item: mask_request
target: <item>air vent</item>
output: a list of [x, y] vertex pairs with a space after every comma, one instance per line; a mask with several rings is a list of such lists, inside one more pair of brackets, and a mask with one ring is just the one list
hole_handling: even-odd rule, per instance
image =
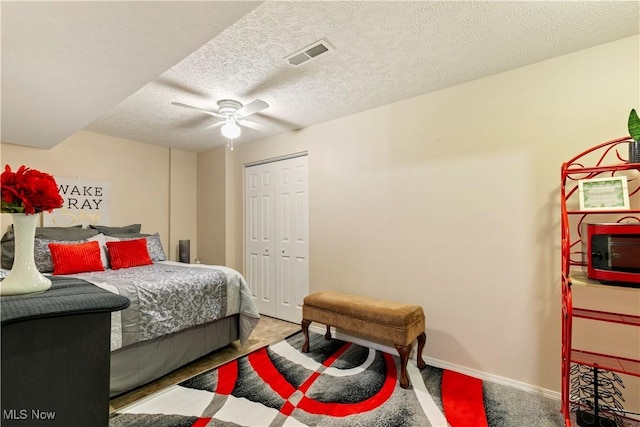
[[330, 46], [325, 40], [321, 40], [300, 50], [284, 58], [290, 65], [294, 66], [298, 66], [332, 49]]

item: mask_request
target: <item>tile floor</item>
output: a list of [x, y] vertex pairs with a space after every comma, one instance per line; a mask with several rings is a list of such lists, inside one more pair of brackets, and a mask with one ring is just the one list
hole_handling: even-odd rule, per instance
[[280, 340], [300, 330], [300, 325], [262, 315], [258, 324], [245, 345], [241, 347], [239, 341], [203, 357], [155, 381], [126, 393], [113, 397], [110, 401], [110, 412], [114, 411], [169, 386], [177, 383], [259, 348]]

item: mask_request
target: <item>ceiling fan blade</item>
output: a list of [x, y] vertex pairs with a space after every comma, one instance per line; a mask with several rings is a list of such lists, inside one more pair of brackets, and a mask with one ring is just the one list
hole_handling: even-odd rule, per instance
[[177, 80], [172, 78], [167, 75], [162, 75], [152, 82], [170, 89], [174, 89], [184, 93], [207, 99], [211, 96], [203, 90], [195, 89]]
[[190, 105], [178, 102], [171, 102], [172, 105], [180, 106], [180, 107], [192, 109], [211, 115], [215, 117], [225, 117], [223, 116], [217, 112], [208, 110]]
[[257, 113], [254, 117], [258, 117], [271, 123], [271, 125], [284, 128], [291, 131], [297, 131], [302, 129], [302, 126], [295, 123], [280, 119], [274, 117], [264, 113]]
[[261, 100], [257, 99], [239, 109], [236, 114], [241, 117], [246, 117], [259, 111], [261, 111], [269, 107], [269, 104]]
[[202, 114], [202, 115], [198, 114], [187, 120], [182, 121], [178, 124], [176, 126], [181, 129], [186, 129], [190, 130], [197, 129], [202, 129], [207, 126], [209, 126], [212, 122], [212, 120], [214, 124], [218, 119], [211, 117], [212, 116]]
[[211, 129], [215, 128], [220, 127], [226, 123], [226, 121], [222, 120], [223, 121], [218, 121], [211, 124], [203, 128], [203, 130]]
[[264, 132], [268, 132], [273, 130], [273, 127], [260, 123], [244, 119], [241, 119], [237, 121], [239, 125], [247, 127], [256, 130]]

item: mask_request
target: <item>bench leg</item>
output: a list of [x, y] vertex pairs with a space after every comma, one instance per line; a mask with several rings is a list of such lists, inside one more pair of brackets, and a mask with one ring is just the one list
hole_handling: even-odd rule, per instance
[[302, 347], [301, 352], [304, 353], [308, 353], [309, 349], [309, 336], [308, 332], [309, 326], [312, 322], [309, 320], [303, 319], [301, 323], [302, 330], [305, 340]]
[[407, 366], [409, 355], [411, 350], [412, 344], [405, 346], [395, 344], [395, 347], [398, 352], [400, 356], [401, 363], [401, 367], [400, 386], [405, 389], [409, 388], [410, 382], [407, 370]]
[[426, 339], [426, 335], [423, 331], [417, 338], [418, 343], [417, 352], [417, 366], [420, 370], [427, 366], [426, 365], [426, 364], [422, 357], [424, 346], [425, 348]]
[[325, 340], [331, 340], [332, 338], [330, 327], [328, 324], [326, 327]]

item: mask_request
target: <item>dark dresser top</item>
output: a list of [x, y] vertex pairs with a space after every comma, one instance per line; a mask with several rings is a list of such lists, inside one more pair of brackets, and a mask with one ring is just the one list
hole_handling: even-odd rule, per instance
[[125, 297], [108, 291], [80, 279], [62, 276], [49, 276], [52, 282], [52, 287], [43, 293], [0, 297], [0, 312], [1, 324], [5, 325], [16, 322], [33, 319], [71, 315], [117, 311], [127, 308], [130, 304], [129, 299]]

